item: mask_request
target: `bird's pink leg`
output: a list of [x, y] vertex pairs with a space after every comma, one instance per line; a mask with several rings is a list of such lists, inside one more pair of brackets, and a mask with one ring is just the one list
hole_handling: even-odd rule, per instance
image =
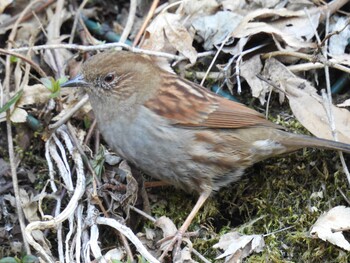
[[186, 219], [175, 235], [172, 239], [171, 243], [168, 246], [164, 251], [160, 257], [158, 261], [162, 261], [167, 253], [172, 250], [175, 244], [177, 243], [176, 249], [175, 251], [175, 255], [179, 253], [182, 240], [183, 236], [186, 232], [191, 223], [198, 212], [210, 195], [212, 191], [210, 190], [206, 190], [202, 193], [201, 193], [195, 205]]

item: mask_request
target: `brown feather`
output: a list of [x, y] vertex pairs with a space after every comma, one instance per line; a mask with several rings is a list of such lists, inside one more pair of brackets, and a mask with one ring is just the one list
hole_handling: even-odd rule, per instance
[[173, 124], [184, 126], [210, 128], [243, 128], [249, 126], [263, 126], [283, 129], [283, 128], [265, 119], [263, 115], [239, 103], [225, 99], [195, 83], [190, 82], [175, 75], [164, 72], [162, 71], [164, 83], [158, 91], [158, 95], [144, 103], [146, 107], [161, 116], [171, 120]]

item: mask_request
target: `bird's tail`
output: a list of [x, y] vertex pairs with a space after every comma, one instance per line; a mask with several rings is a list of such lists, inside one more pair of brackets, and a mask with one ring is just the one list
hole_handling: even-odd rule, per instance
[[295, 150], [306, 147], [311, 147], [342, 151], [348, 153], [350, 153], [350, 144], [324, 139], [309, 136], [305, 135], [293, 134], [292, 136], [286, 137], [288, 138], [281, 143], [293, 149], [293, 145], [295, 148]]

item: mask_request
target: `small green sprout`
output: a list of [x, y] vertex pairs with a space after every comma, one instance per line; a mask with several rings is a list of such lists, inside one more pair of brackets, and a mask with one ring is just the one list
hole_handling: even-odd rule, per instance
[[10, 55], [12, 56], [10, 56], [10, 61], [11, 63], [15, 63], [19, 61], [19, 58], [15, 56]]
[[40, 80], [45, 87], [50, 90], [51, 94], [50, 93], [50, 98], [55, 98], [59, 96], [61, 88], [60, 85], [66, 82], [69, 79], [65, 76], [63, 77], [62, 77], [57, 80], [56, 80], [52, 77], [41, 78]]

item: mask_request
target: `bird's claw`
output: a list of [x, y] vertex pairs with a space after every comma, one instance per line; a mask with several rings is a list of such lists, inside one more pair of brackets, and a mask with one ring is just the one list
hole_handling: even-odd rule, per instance
[[192, 247], [192, 243], [189, 239], [188, 237], [197, 235], [199, 233], [195, 232], [190, 232], [184, 233], [183, 234], [181, 230], [177, 231], [175, 235], [166, 237], [162, 239], [156, 243], [161, 244], [161, 250], [163, 250], [163, 252], [159, 258], [159, 261], [162, 262], [167, 254], [171, 251], [173, 252], [173, 259], [176, 261], [175, 259], [178, 258], [181, 252], [181, 247], [182, 241], [184, 241], [191, 247]]

